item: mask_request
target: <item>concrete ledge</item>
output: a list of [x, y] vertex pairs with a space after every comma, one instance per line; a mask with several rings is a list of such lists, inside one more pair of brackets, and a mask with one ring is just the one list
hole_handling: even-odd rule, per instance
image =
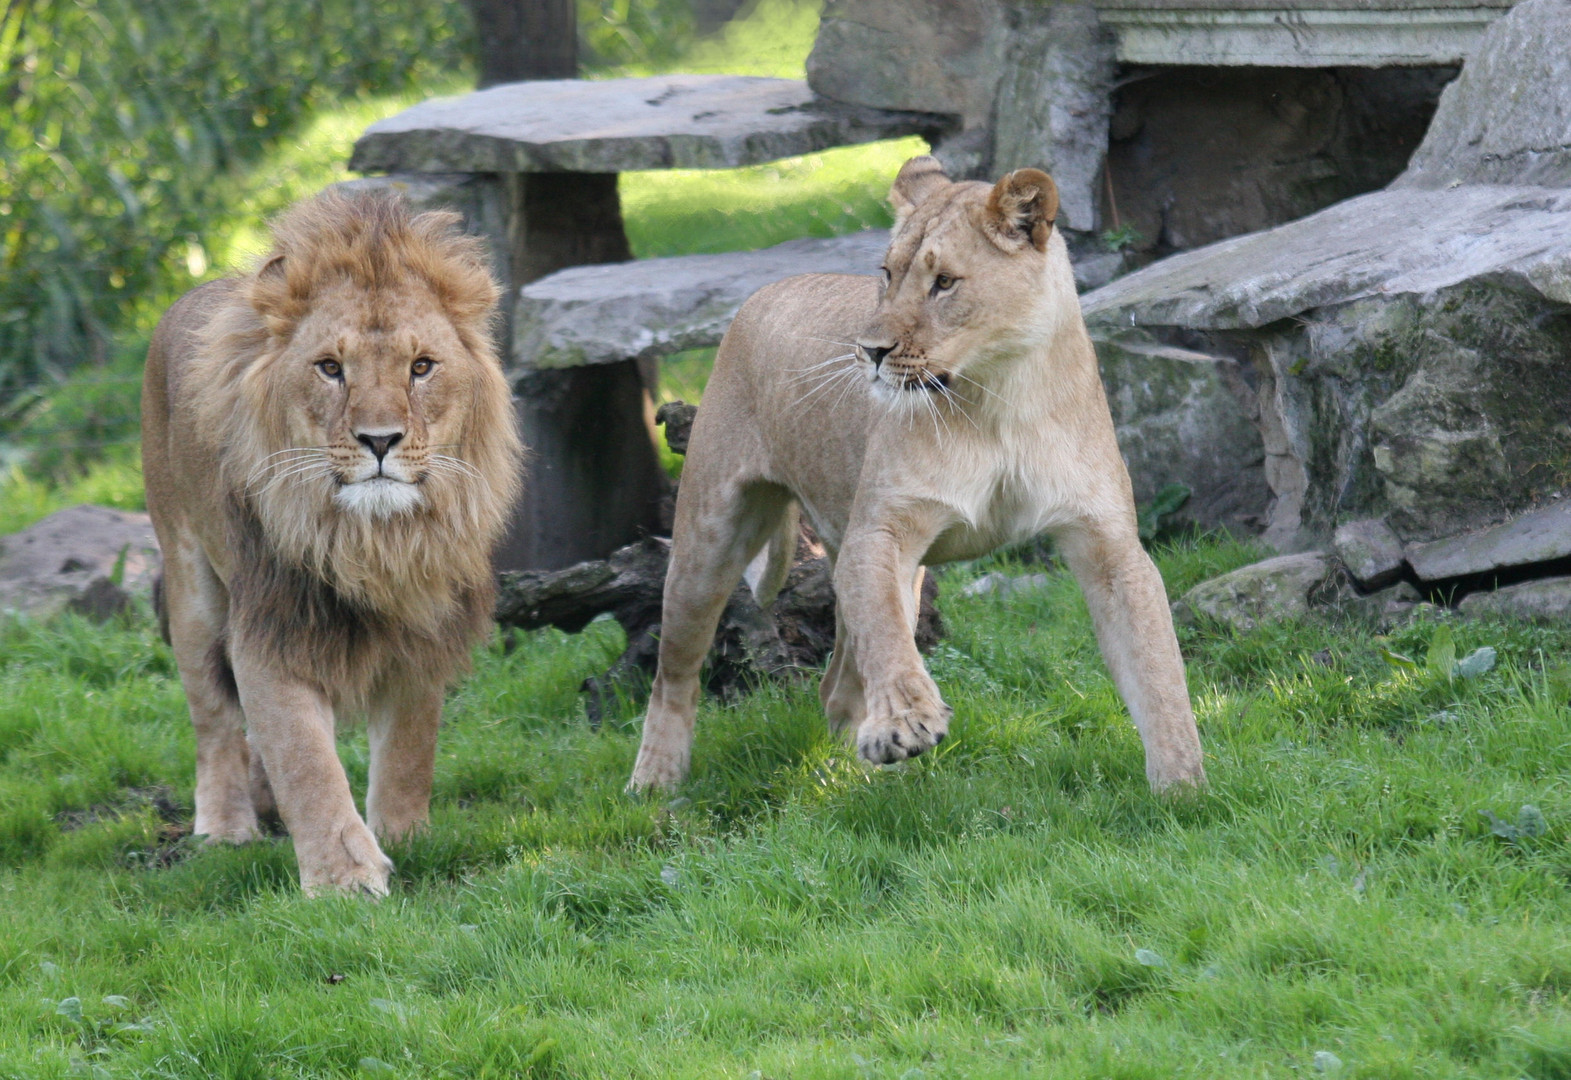
[[1503, 13], [1502, 7], [1492, 4], [1356, 7], [1318, 3], [1312, 7], [1238, 8], [1214, 4], [1203, 7], [1097, 5], [1102, 21], [1117, 32], [1117, 57], [1121, 62], [1160, 65], [1306, 67], [1360, 66], [1365, 67], [1453, 65], [1472, 54], [1486, 28]]

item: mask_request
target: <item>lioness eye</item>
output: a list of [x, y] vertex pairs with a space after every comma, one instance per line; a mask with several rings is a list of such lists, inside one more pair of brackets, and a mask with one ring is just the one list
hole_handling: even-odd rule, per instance
[[891, 282], [892, 278], [891, 274], [887, 266], [881, 266], [880, 269], [882, 276], [884, 286], [887, 288]]
[[411, 369], [412, 375], [416, 378], [422, 378], [428, 375], [433, 369], [435, 365], [434, 361], [427, 357], [419, 357], [413, 363]]
[[324, 358], [317, 361], [316, 366], [323, 375], [330, 379], [339, 380], [342, 376], [342, 367], [339, 362], [331, 358]]
[[956, 278], [946, 273], [939, 273], [934, 280], [934, 288], [939, 291], [944, 291], [950, 289], [955, 283]]

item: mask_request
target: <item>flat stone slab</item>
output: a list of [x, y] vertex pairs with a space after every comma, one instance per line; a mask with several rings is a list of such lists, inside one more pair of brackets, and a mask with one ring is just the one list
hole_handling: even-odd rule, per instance
[[869, 230], [840, 237], [802, 239], [755, 251], [673, 257], [568, 268], [522, 287], [515, 309], [513, 363], [540, 368], [559, 368], [658, 357], [682, 350], [717, 345], [741, 304], [757, 289], [782, 278], [805, 273], [877, 274], [888, 245], [887, 230]]
[[1388, 189], [1349, 200], [1294, 222], [1170, 257], [1089, 293], [1082, 302], [1089, 324], [1112, 327], [1165, 325], [1197, 329], [1255, 329], [1314, 308], [1375, 296], [1430, 293], [1484, 275], [1562, 303], [1571, 303], [1571, 190], [1531, 186], [1467, 185], [1440, 190]]
[[1463, 535], [1426, 543], [1407, 545], [1406, 560], [1421, 580], [1434, 581], [1550, 561], [1571, 555], [1571, 500], [1565, 500], [1541, 510], [1530, 512], [1498, 526]]
[[550, 80], [506, 84], [458, 97], [429, 100], [370, 126], [355, 144], [349, 168], [362, 172], [576, 172], [599, 173], [676, 168], [736, 168], [826, 149], [912, 135], [937, 136], [952, 128], [958, 119], [938, 114], [890, 111], [829, 101], [816, 95], [804, 81], [744, 76], [680, 74], [607, 80]]

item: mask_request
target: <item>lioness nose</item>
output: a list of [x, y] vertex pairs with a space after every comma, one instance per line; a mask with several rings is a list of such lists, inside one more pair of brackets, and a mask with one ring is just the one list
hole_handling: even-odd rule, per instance
[[875, 346], [863, 344], [860, 346], [864, 352], [869, 358], [875, 368], [878, 368], [889, 353], [893, 351], [893, 347]]
[[357, 440], [371, 450], [379, 462], [385, 457], [389, 450], [403, 439], [404, 433], [399, 431], [381, 433], [361, 432], [356, 434]]

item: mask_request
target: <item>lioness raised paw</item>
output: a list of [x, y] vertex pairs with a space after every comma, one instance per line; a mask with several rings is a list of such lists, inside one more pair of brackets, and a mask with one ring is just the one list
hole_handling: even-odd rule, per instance
[[299, 851], [302, 891], [310, 897], [336, 894], [364, 894], [379, 899], [388, 895], [393, 863], [380, 849], [369, 829], [362, 822], [354, 821], [342, 827], [338, 834], [338, 844], [326, 843], [324, 853]]
[[953, 710], [939, 698], [936, 688], [925, 676], [921, 679], [909, 678], [883, 691], [870, 695], [868, 714], [857, 729], [856, 741], [859, 757], [872, 764], [889, 764], [917, 756], [946, 739]]

